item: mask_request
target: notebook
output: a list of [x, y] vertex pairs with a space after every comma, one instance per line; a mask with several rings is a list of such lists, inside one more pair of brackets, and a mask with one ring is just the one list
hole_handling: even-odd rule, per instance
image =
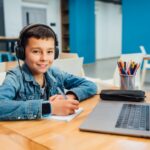
[[75, 110], [75, 113], [71, 115], [63, 116], [51, 115], [47, 117], [46, 118], [46, 119], [50, 119], [55, 120], [68, 122], [72, 120], [73, 119], [83, 111], [83, 109], [81, 106], [79, 109]]
[[132, 136], [145, 137], [150, 137], [150, 104], [146, 103], [127, 102], [107, 101], [102, 101], [97, 104], [97, 105], [87, 118], [81, 125], [80, 127], [79, 127], [81, 131], [87, 131], [104, 133], [115, 134], [128, 135]]

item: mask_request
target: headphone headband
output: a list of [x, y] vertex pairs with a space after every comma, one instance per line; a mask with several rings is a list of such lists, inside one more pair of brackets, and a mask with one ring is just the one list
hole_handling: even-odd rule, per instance
[[19, 37], [19, 45], [22, 46], [22, 40], [25, 33], [31, 29], [35, 27], [41, 26], [46, 28], [50, 30], [53, 35], [55, 42], [55, 46], [58, 46], [58, 41], [55, 33], [48, 25], [42, 24], [32, 24], [25, 26], [21, 31]]

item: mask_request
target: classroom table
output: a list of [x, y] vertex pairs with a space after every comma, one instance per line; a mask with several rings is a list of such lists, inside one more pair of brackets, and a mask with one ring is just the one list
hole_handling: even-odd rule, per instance
[[0, 125], [0, 149], [3, 150], [12, 150], [10, 149], [19, 150], [27, 150], [31, 149], [40, 150], [46, 150], [46, 148], [40, 144], [36, 143], [29, 139], [25, 137], [10, 129], [4, 127]]
[[[100, 133], [84, 132], [79, 130], [79, 127], [96, 105], [98, 103], [101, 101], [99, 97], [99, 95], [96, 95], [91, 98], [87, 99], [87, 100], [80, 103], [80, 107], [84, 107], [84, 111], [78, 116], [69, 122], [58, 121], [54, 120], [47, 120], [47, 119], [27, 121], [1, 121], [0, 124], [1, 127], [8, 129], [16, 133], [12, 136], [15, 138], [15, 142], [19, 144], [24, 144], [21, 146], [26, 146], [27, 149], [32, 149], [30, 148], [36, 149], [40, 148], [39, 149], [64, 150], [101, 150], [99, 149], [106, 150], [127, 150], [131, 149], [140, 150], [149, 150], [150, 148], [150, 139], [146, 138], [133, 137], [120, 135], [116, 135]], [[150, 93], [147, 93], [147, 97], [145, 101], [150, 102]], [[0, 148], [1, 146], [6, 144], [8, 143], [4, 141], [3, 143], [0, 143]], [[21, 136], [22, 138], [23, 139], [19, 140], [18, 136]], [[4, 138], [5, 138], [5, 134], [3, 133]], [[31, 142], [27, 142], [28, 139]], [[2, 139], [2, 135], [0, 134], [0, 135]], [[19, 142], [21, 141], [22, 143]]]

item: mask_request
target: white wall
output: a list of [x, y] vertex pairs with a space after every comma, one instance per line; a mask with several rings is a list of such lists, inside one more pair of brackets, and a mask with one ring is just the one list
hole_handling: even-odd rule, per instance
[[3, 0], [4, 6], [4, 15], [5, 31], [5, 35], [8, 36], [18, 36], [18, 34], [22, 27], [22, 20], [21, 5], [21, 0]]
[[54, 27], [52, 27], [55, 32], [57, 35], [58, 40], [59, 44], [59, 48], [61, 52], [61, 46], [62, 48], [61, 44], [62, 46], [61, 39], [61, 13], [60, 0], [49, 0], [48, 6], [47, 19], [48, 22], [47, 22], [50, 26], [50, 23], [56, 23], [56, 26]]
[[58, 38], [59, 44], [59, 48], [61, 48], [61, 30], [60, 19], [61, 21], [60, 14], [60, 0], [47, 0], [47, 4], [41, 3], [38, 4], [36, 1], [36, 3], [26, 2], [22, 2], [22, 0], [4, 0], [4, 13], [5, 31], [5, 35], [8, 36], [18, 36], [19, 33], [23, 26], [22, 23], [22, 6], [35, 7], [43, 7], [47, 8], [47, 25], [50, 25], [50, 23], [56, 23], [56, 26], [54, 27], [52, 27], [56, 33]]
[[96, 38], [96, 59], [101, 59], [105, 58], [116, 57], [120, 55], [121, 54], [121, 50], [122, 36], [121, 38], [122, 30], [122, 20], [121, 7], [120, 5], [116, 5], [111, 3], [107, 3], [95, 1], [95, 16], [96, 20], [95, 24]]

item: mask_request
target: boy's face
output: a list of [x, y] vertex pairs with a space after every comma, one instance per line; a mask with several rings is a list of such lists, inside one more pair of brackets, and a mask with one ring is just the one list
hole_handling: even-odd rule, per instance
[[28, 39], [28, 42], [25, 49], [25, 61], [28, 66], [33, 74], [34, 75], [39, 75], [45, 73], [47, 70], [52, 64], [54, 59], [55, 43], [53, 38], [43, 39], [37, 39], [33, 37], [32, 37]]

